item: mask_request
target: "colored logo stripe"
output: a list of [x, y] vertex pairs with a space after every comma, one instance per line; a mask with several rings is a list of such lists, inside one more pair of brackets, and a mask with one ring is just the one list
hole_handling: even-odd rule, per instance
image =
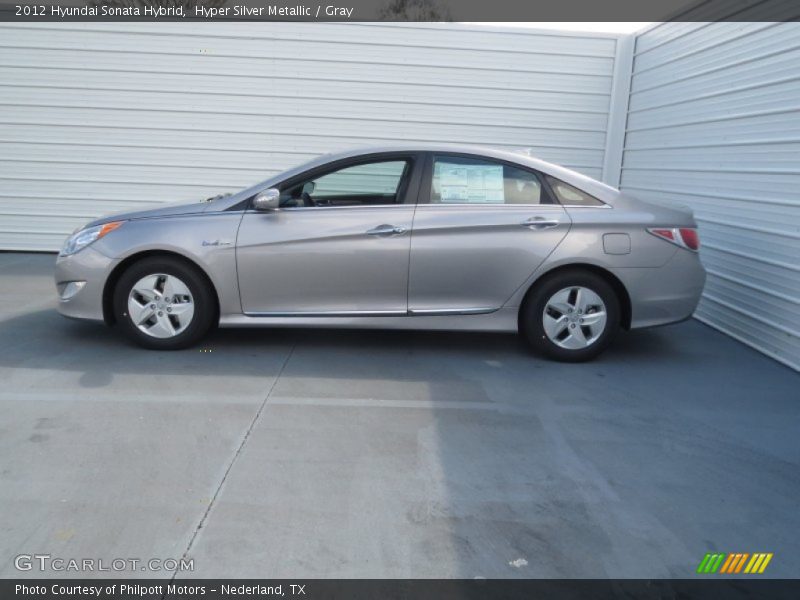
[[752, 555], [751, 559], [744, 571], [746, 573], [763, 573], [766, 567], [773, 557], [773, 553], [757, 553]]
[[724, 554], [706, 554], [697, 569], [697, 573], [716, 573], [725, 556]]
[[767, 566], [773, 557], [773, 553], [730, 553], [726, 554], [720, 553], [707, 553], [698, 566], [696, 572], [702, 574], [712, 574], [716, 573], [725, 574], [736, 574], [740, 573], [755, 574], [760, 574], [764, 572]]
[[729, 574], [738, 573], [744, 565], [745, 560], [749, 557], [749, 554], [735, 553], [737, 554], [729, 554], [720, 572]]

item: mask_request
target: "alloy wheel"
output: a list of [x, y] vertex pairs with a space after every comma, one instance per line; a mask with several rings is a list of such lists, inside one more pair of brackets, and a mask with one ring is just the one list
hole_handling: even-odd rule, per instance
[[194, 316], [195, 308], [193, 297], [187, 285], [174, 275], [160, 273], [145, 276], [136, 282], [129, 293], [127, 305], [129, 317], [137, 328], [144, 333], [155, 338], [170, 338], [181, 334], [190, 324]]
[[595, 342], [605, 331], [607, 320], [607, 313], [605, 304], [599, 295], [589, 288], [580, 286], [572, 286], [563, 289], [554, 294], [547, 302], [543, 312], [543, 326], [545, 333], [550, 340], [561, 348], [576, 350], [586, 348]]

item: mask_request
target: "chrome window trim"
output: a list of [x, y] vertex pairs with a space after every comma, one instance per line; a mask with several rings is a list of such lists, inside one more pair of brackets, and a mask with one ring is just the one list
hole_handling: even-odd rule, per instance
[[542, 209], [555, 210], [567, 208], [613, 208], [607, 204], [599, 206], [548, 204], [517, 204], [459, 203], [428, 203], [412, 204], [407, 204], [363, 205], [300, 207], [283, 207], [269, 211], [261, 211], [249, 208], [243, 212], [248, 213], [269, 214], [271, 213], [289, 211], [293, 212], [300, 211], [337, 210], [342, 209], [384, 209], [389, 208], [398, 210], [404, 208], [409, 209], [428, 207], [434, 208], [445, 207], [451, 207], [455, 208], [462, 207], [477, 208], [483, 210], [497, 209], [502, 207], [507, 209], [514, 208]]
[[437, 203], [429, 202], [427, 203], [421, 203], [416, 206], [421, 207], [465, 207], [487, 209], [510, 208], [536, 208], [559, 209], [565, 208], [564, 206], [559, 204], [521, 204], [499, 203]]
[[600, 204], [602, 205], [560, 205], [566, 208], [574, 208], [601, 209], [613, 209], [612, 205], [605, 203]]
[[278, 212], [292, 211], [290, 212], [301, 211], [336, 210], [345, 209], [384, 209], [388, 208], [395, 209], [405, 208], [414, 210], [415, 205], [411, 203], [403, 204], [395, 204], [377, 205], [354, 205], [332, 206], [296, 207], [282, 207], [271, 210], [258, 210], [251, 208], [245, 210], [246, 213], [271, 214]]

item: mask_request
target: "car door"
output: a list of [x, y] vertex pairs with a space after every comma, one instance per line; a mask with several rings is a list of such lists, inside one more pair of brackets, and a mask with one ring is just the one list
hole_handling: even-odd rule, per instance
[[341, 161], [294, 177], [279, 185], [280, 208], [268, 211], [247, 210], [243, 216], [237, 239], [237, 267], [243, 311], [248, 314], [297, 316], [320, 315], [325, 316], [363, 314], [405, 314], [407, 310], [408, 264], [411, 226], [422, 166], [414, 154], [388, 154]]
[[539, 173], [508, 163], [467, 155], [432, 154], [428, 159], [414, 220], [411, 246], [409, 284], [409, 311], [413, 314], [480, 313], [499, 309], [547, 257], [565, 236], [570, 226], [569, 215], [553, 198]]

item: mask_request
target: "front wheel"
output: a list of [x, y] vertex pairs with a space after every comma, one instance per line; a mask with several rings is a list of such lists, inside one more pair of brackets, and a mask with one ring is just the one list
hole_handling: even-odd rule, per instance
[[169, 257], [155, 257], [141, 260], [127, 269], [118, 282], [114, 294], [114, 308], [116, 319], [128, 337], [141, 346], [152, 349], [170, 350], [185, 348], [193, 344], [203, 337], [213, 325], [215, 310], [214, 298], [204, 277], [193, 267], [180, 260]]
[[556, 360], [568, 362], [579, 362], [593, 359], [607, 347], [618, 330], [620, 323], [620, 308], [618, 298], [614, 290], [606, 280], [592, 272], [581, 270], [573, 270], [558, 273], [539, 282], [523, 306], [520, 322], [521, 333], [535, 349]]

